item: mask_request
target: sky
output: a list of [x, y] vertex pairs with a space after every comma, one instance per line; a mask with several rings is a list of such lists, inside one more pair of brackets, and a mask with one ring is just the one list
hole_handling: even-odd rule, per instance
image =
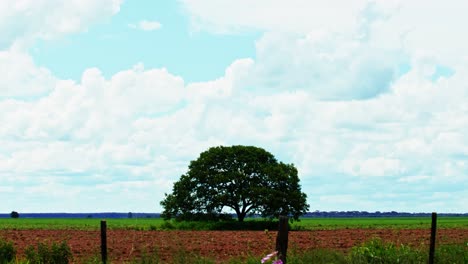
[[468, 39], [466, 32], [468, 1], [462, 0], [355, 0], [349, 1], [327, 0], [234, 0], [71, 0], [0, 0], [0, 212], [162, 212], [160, 202], [187, 168], [189, 163], [210, 147], [222, 145], [253, 145], [269, 151], [280, 161], [294, 164], [298, 169], [303, 192], [307, 194], [310, 211], [389, 211], [459, 213], [468, 212]]

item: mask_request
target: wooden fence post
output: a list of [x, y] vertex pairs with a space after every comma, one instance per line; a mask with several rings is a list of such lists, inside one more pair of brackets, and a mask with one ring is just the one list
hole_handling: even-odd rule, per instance
[[279, 228], [276, 240], [276, 250], [278, 253], [279, 258], [282, 260], [283, 264], [286, 264], [287, 253], [288, 243], [288, 217], [286, 216], [280, 216], [279, 219]]
[[102, 263], [105, 264], [107, 263], [107, 227], [106, 222], [105, 220], [101, 220], [101, 226], [100, 224], [101, 232], [101, 251]]
[[437, 216], [437, 213], [433, 211], [432, 215], [431, 232], [430, 243], [429, 260], [429, 264], [433, 264], [434, 262], [435, 245], [436, 237]]

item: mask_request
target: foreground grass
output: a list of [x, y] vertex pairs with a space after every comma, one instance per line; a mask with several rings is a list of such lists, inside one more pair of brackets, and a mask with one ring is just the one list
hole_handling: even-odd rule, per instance
[[[318, 249], [303, 251], [294, 248], [289, 251], [287, 262], [290, 264], [357, 264], [393, 264], [397, 263], [418, 264], [428, 263], [428, 250], [412, 248], [404, 245], [397, 245], [390, 243], [386, 243], [377, 238], [369, 241], [360, 246], [355, 247], [347, 254], [327, 249]], [[141, 258], [128, 263], [130, 264], [184, 264], [188, 263], [203, 264], [211, 264], [218, 263], [214, 260], [209, 258], [205, 258], [189, 252], [180, 251], [175, 253], [172, 261], [166, 262], [159, 259], [157, 252], [149, 255], [145, 255]], [[468, 264], [468, 243], [456, 245], [444, 245], [437, 248], [435, 254], [435, 263], [444, 264], [464, 264]], [[249, 256], [245, 258], [233, 258], [222, 263], [230, 264], [258, 264], [263, 256]], [[87, 263], [91, 264], [100, 262], [97, 258]]]
[[[409, 217], [405, 218], [393, 217], [385, 218], [304, 218], [299, 221], [291, 224], [291, 230], [326, 230], [352, 228], [386, 229], [390, 228], [401, 229], [423, 229], [430, 228], [431, 222], [431, 217]], [[266, 228], [260, 219], [249, 219], [245, 225], [240, 225], [236, 221], [224, 223], [194, 222], [186, 222], [166, 221], [156, 218], [132, 218], [130, 219], [108, 219], [107, 222], [108, 229], [149, 230], [167, 230], [171, 229], [190, 230], [196, 230], [255, 229], [259, 230], [268, 229], [272, 230], [276, 229], [277, 223], [267, 223]], [[5, 218], [0, 220], [0, 229], [28, 230], [32, 229], [79, 230], [98, 230], [100, 227], [100, 219], [13, 219]], [[468, 229], [468, 217], [439, 217], [437, 223], [438, 228], [457, 228]]]

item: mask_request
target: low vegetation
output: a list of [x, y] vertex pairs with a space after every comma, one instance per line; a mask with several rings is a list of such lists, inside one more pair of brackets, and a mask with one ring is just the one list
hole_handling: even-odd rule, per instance
[[14, 247], [12, 242], [9, 242], [4, 240], [0, 238], [0, 264], [10, 263], [11, 262], [15, 259], [16, 253], [16, 251]]
[[36, 247], [30, 246], [26, 248], [25, 255], [27, 263], [32, 264], [65, 264], [69, 263], [72, 258], [71, 250], [67, 243], [63, 242], [59, 244], [53, 243], [49, 245], [45, 243], [39, 242]]

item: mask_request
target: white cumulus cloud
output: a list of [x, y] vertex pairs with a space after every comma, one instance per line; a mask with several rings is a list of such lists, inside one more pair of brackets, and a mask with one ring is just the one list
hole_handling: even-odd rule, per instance
[[12, 0], [4, 0], [0, 2], [0, 34], [3, 36], [0, 40], [0, 50], [7, 48], [13, 45], [20, 48], [28, 48], [35, 39], [52, 39], [67, 34], [83, 31], [93, 24], [108, 19], [119, 11], [122, 0], [103, 0], [99, 1], [89, 0], [71, 1], [49, 0], [24, 0], [20, 1]]
[[128, 26], [131, 28], [139, 29], [145, 31], [152, 31], [160, 29], [162, 26], [160, 22], [156, 21], [153, 21], [144, 20], [140, 21], [136, 24], [129, 24]]
[[[0, 204], [0, 210], [12, 210], [5, 195], [21, 192], [25, 193], [17, 202], [25, 205], [24, 210], [40, 210], [40, 204], [27, 203], [37, 196], [46, 199], [48, 192], [64, 199], [72, 210], [90, 210], [72, 199], [79, 195], [85, 202], [102, 201], [95, 210], [118, 210], [130, 197], [141, 210], [160, 211], [157, 203], [171, 188], [171, 183], [186, 171], [189, 162], [210, 146], [240, 144], [260, 146], [272, 152], [279, 160], [296, 165], [313, 210], [346, 210], [467, 211], [464, 185], [467, 181], [468, 153], [468, 53], [461, 25], [468, 23], [460, 10], [466, 10], [464, 1], [451, 1], [443, 7], [433, 1], [331, 1], [233, 1], [181, 0], [196, 29], [227, 34], [259, 29], [264, 34], [255, 42], [256, 53], [253, 58], [239, 58], [226, 68], [224, 75], [206, 82], [188, 83], [164, 68], [147, 68], [141, 63], [107, 77], [97, 68], [84, 69], [80, 80], [61, 80], [45, 67], [37, 66], [31, 56], [14, 48], [33, 39], [51, 38], [79, 31], [117, 12], [121, 2], [108, 0], [99, 2], [4, 1], [0, 3], [0, 31], [5, 37], [0, 42], [0, 69], [5, 75], [0, 81], [0, 198], [9, 205]], [[36, 23], [5, 22], [28, 13]], [[148, 21], [133, 25], [138, 28], [155, 29], [161, 25]], [[63, 203], [50, 202], [50, 210], [63, 210]], [[445, 12], [447, 20], [429, 19]], [[47, 19], [49, 8], [58, 13]], [[6, 6], [15, 8], [10, 12], [3, 11]], [[427, 9], [426, 13], [417, 8], [422, 6]]]
[[9, 50], [1, 51], [0, 49], [0, 71], [2, 74], [2, 78], [0, 78], [0, 98], [24, 98], [39, 97], [44, 95], [53, 90], [56, 84], [57, 80], [48, 69], [36, 66], [32, 58], [27, 54], [22, 53]]

